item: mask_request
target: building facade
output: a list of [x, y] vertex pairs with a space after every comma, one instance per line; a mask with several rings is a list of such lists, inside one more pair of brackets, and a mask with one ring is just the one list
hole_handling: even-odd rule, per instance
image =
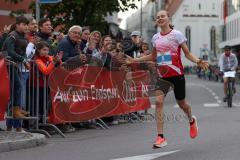
[[[183, 0], [179, 7], [177, 9], [175, 13], [172, 17], [172, 22], [176, 29], [180, 31], [185, 35], [187, 39], [187, 43], [188, 47], [193, 54], [199, 57], [212, 63], [214, 62], [217, 63], [217, 58], [220, 51], [217, 44], [221, 43], [220, 42], [220, 33], [219, 29], [220, 19], [220, 10], [221, 6], [218, 0]], [[194, 65], [183, 56], [183, 65]]]
[[238, 60], [240, 63], [240, 0], [221, 0], [221, 7], [220, 26], [219, 26], [221, 33], [221, 42], [219, 43], [219, 47], [222, 48], [227, 45], [231, 46], [232, 48], [233, 53], [237, 54]]
[[[154, 22], [155, 16], [157, 12], [161, 7], [161, 0], [154, 0], [156, 1], [149, 0], [146, 4], [146, 5], [142, 7], [142, 12], [141, 9], [140, 9], [129, 17], [127, 18], [126, 23], [126, 30], [130, 32], [134, 31], [135, 30], [142, 32], [142, 38], [143, 38], [145, 42], [151, 43], [151, 39], [153, 35], [157, 32], [157, 29]], [[141, 24], [141, 20], [142, 18], [142, 22]]]
[[29, 9], [30, 4], [33, 2], [35, 2], [35, 0], [24, 0], [21, 2], [17, 4], [12, 3], [8, 2], [4, 1], [6, 0], [1, 0], [0, 3], [0, 22], [1, 20], [0, 27], [0, 31], [5, 25], [9, 25], [13, 23], [14, 23], [15, 19], [9, 15], [13, 11], [21, 10], [25, 10], [27, 15], [27, 16], [31, 16], [32, 11], [30, 10]]

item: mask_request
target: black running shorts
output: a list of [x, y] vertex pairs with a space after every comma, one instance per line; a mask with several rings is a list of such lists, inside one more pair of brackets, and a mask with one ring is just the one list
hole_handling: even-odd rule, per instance
[[180, 75], [180, 76], [171, 77], [167, 78], [162, 78], [162, 79], [171, 83], [172, 83], [174, 89], [174, 93], [176, 100], [184, 100], [186, 95], [185, 80], [185, 79], [184, 75]]

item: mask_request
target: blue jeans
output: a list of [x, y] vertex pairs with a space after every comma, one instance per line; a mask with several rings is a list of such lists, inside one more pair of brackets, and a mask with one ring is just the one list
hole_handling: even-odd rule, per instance
[[26, 92], [27, 86], [27, 84], [28, 86], [27, 81], [29, 77], [29, 72], [23, 72], [19, 73], [21, 74], [21, 86], [22, 84], [21, 93], [21, 105], [20, 106], [24, 109], [26, 109], [26, 103], [27, 97], [25, 96], [27, 96]]
[[[21, 106], [21, 91], [22, 87], [20, 77], [18, 70], [19, 69], [12, 65], [11, 64], [9, 69], [10, 73], [9, 72], [10, 80], [10, 84], [11, 88], [10, 92], [11, 97], [10, 101], [9, 108], [10, 115], [12, 115], [12, 107]], [[18, 119], [7, 119], [6, 123], [7, 127], [21, 128], [22, 124], [22, 121]]]

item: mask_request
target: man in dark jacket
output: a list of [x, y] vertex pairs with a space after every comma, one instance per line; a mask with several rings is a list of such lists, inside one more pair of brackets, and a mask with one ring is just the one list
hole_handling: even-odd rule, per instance
[[[12, 114], [14, 119], [18, 119], [25, 118], [26, 114], [28, 113], [20, 109], [21, 108], [20, 103], [21, 105], [21, 83], [19, 74], [18, 69], [18, 63], [23, 63], [27, 69], [28, 68], [31, 67], [30, 66], [26, 58], [26, 48], [28, 43], [26, 39], [25, 38], [25, 34], [27, 33], [28, 29], [28, 20], [25, 16], [21, 16], [16, 18], [16, 26], [15, 31], [11, 32], [6, 39], [3, 45], [3, 51], [5, 51], [10, 58], [10, 60], [14, 62], [14, 65], [12, 62], [10, 65], [10, 76], [11, 84], [11, 91], [14, 91], [11, 94], [13, 98], [13, 101], [11, 102], [11, 106], [13, 106], [13, 114]], [[15, 127], [21, 131], [21, 126], [20, 121], [17, 120], [14, 122], [8, 119], [7, 124], [7, 126], [9, 130], [12, 126], [17, 121], [19, 122], [17, 127]]]
[[43, 18], [38, 22], [39, 30], [38, 36], [42, 39], [39, 41], [44, 41], [48, 43], [49, 45], [50, 47], [51, 45], [49, 55], [55, 55], [55, 51], [53, 47], [52, 48], [52, 43], [53, 43], [50, 37], [51, 37], [53, 30], [51, 22], [49, 18]]
[[86, 56], [81, 54], [81, 51], [79, 47], [80, 42], [81, 38], [82, 30], [80, 26], [76, 25], [74, 25], [69, 29], [68, 34], [63, 40], [61, 40], [57, 47], [56, 51], [59, 52], [59, 51], [63, 51], [63, 55], [62, 60], [63, 62], [67, 60], [72, 57], [79, 56], [81, 60], [84, 60], [84, 56], [86, 59]]
[[138, 55], [139, 57], [139, 52], [141, 41], [141, 35], [139, 31], [134, 31], [131, 33], [131, 37], [128, 37], [123, 40], [123, 47], [124, 53], [131, 57], [136, 58]]

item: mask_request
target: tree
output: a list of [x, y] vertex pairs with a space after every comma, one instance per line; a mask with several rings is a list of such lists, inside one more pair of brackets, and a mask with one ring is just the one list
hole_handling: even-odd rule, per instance
[[[91, 30], [96, 29], [102, 32], [104, 32], [105, 31], [107, 27], [107, 23], [104, 18], [106, 16], [109, 14], [111, 15], [113, 12], [126, 11], [130, 8], [134, 9], [138, 7], [133, 3], [136, 1], [141, 1], [139, 0], [62, 0], [62, 2], [61, 3], [53, 4], [42, 4], [41, 7], [41, 16], [42, 18], [43, 14], [50, 18], [53, 22], [53, 25], [56, 26], [60, 24], [65, 24], [67, 29], [71, 25], [91, 26]], [[14, 3], [18, 3], [22, 1], [23, 0], [5, 0]], [[31, 6], [29, 6], [34, 12], [35, 8], [35, 3], [33, 2]]]

